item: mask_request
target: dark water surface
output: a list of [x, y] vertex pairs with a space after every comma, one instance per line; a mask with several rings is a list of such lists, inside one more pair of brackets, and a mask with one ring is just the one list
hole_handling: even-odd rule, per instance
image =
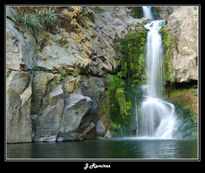
[[54, 143], [56, 142], [48, 143], [36, 143], [14, 144], [7, 144], [7, 158], [157, 158], [197, 158], [197, 140], [143, 140], [123, 139], [117, 139], [113, 140], [93, 140], [78, 142], [62, 142]]

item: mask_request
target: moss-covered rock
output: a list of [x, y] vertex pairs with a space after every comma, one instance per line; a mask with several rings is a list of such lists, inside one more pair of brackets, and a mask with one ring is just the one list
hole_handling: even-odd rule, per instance
[[141, 26], [140, 26], [136, 29], [138, 30], [129, 30], [127, 35], [125, 39], [121, 39], [119, 40], [120, 44], [119, 46], [119, 50], [122, 56], [121, 56], [122, 76], [129, 80], [127, 81], [133, 83], [137, 84], [141, 84], [144, 82], [145, 78], [145, 49], [146, 37], [147, 31]]
[[165, 81], [171, 82], [172, 83], [176, 81], [176, 72], [174, 68], [173, 67], [173, 63], [172, 59], [173, 51], [175, 48], [176, 38], [173, 34], [168, 32], [167, 30], [167, 26], [165, 26], [162, 30], [161, 32], [162, 36], [163, 43], [164, 61], [164, 71], [165, 69], [164, 77]]

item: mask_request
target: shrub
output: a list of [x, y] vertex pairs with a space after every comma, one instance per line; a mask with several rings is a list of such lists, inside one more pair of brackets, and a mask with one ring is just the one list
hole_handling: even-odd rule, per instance
[[74, 72], [72, 73], [73, 77], [78, 77], [79, 75], [79, 73], [78, 72]]
[[68, 75], [67, 72], [66, 73], [65, 71], [60, 74], [65, 77], [66, 76]]
[[16, 11], [12, 11], [13, 19], [18, 23], [23, 23], [24, 21], [24, 16], [25, 18], [24, 14], [24, 10], [20, 10], [22, 11], [18, 10]]
[[58, 16], [55, 9], [49, 8], [45, 8], [41, 10], [35, 10], [36, 15], [42, 25], [47, 27], [52, 26], [55, 24], [56, 24], [57, 20], [58, 20]]
[[39, 21], [35, 16], [29, 15], [25, 15], [24, 19], [24, 23], [29, 30], [32, 31], [37, 31], [39, 29], [40, 25]]
[[35, 9], [35, 12], [27, 14], [24, 10], [20, 8], [19, 10], [17, 7], [13, 13], [13, 18], [17, 24], [17, 25], [21, 26], [25, 26], [29, 31], [33, 31], [34, 32], [38, 31], [42, 29], [49, 29], [49, 27], [53, 27], [56, 23], [57, 25], [58, 17], [58, 16], [55, 9], [53, 8], [47, 8]]

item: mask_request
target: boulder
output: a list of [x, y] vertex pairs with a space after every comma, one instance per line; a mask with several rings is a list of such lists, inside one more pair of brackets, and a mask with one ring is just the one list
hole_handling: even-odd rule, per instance
[[77, 131], [83, 117], [90, 109], [92, 105], [92, 101], [89, 97], [74, 93], [71, 93], [67, 98], [65, 104], [64, 113], [63, 111], [62, 119], [58, 136], [58, 138], [63, 136], [64, 140], [73, 140], [78, 139], [77, 134], [78, 134]]
[[111, 139], [112, 138], [112, 134], [111, 134], [110, 130], [107, 130], [107, 131], [104, 137], [108, 139]]

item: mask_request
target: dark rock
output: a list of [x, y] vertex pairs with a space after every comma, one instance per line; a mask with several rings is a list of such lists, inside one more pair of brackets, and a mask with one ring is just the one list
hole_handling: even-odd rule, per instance
[[65, 107], [61, 123], [58, 137], [61, 137], [61, 134], [63, 138], [71, 139], [75, 139], [76, 136], [77, 138], [75, 131], [76, 133], [83, 117], [90, 109], [92, 105], [92, 101], [89, 97], [73, 93], [74, 94], [69, 95], [69, 97], [67, 98]]

